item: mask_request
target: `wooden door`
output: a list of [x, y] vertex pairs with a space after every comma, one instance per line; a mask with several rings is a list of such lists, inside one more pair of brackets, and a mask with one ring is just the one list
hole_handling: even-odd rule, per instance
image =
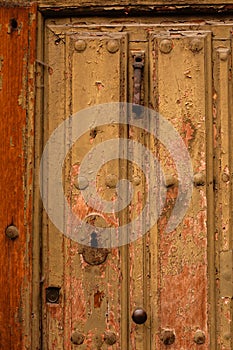
[[[222, 25], [214, 21], [209, 24], [177, 23], [160, 25], [148, 19], [137, 23], [114, 19], [72, 19], [47, 20], [45, 27], [45, 83], [43, 124], [45, 149], [41, 164], [41, 192], [45, 208], [43, 217], [42, 242], [43, 246], [42, 297], [43, 349], [167, 349], [231, 349], [231, 276], [228, 272], [231, 267], [231, 237], [229, 223], [230, 188], [229, 135], [231, 104], [231, 23]], [[106, 201], [114, 203], [118, 198], [127, 204], [125, 208], [112, 207], [104, 212]], [[129, 105], [119, 110], [119, 102], [140, 103], [145, 109]], [[219, 318], [215, 320], [215, 291], [219, 297]], [[121, 226], [127, 227], [127, 241], [122, 241]], [[217, 340], [215, 334], [216, 324], [221, 333]], [[215, 206], [213, 196], [213, 190], [217, 189]], [[114, 140], [115, 158], [112, 152], [113, 144], [108, 140]], [[123, 179], [128, 179], [132, 186], [125, 184]], [[215, 257], [215, 245], [220, 253]], [[85, 170], [78, 178], [82, 165]], [[154, 224], [156, 213], [160, 215]], [[79, 222], [72, 225], [78, 216]]]

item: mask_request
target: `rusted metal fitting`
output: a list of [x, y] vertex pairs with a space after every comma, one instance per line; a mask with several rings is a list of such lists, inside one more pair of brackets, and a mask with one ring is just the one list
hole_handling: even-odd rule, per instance
[[175, 334], [174, 330], [170, 329], [162, 329], [161, 333], [160, 338], [164, 345], [170, 345], [174, 343], [175, 341]]
[[203, 43], [200, 39], [194, 38], [196, 39], [192, 39], [190, 43], [190, 49], [193, 53], [197, 53], [201, 51], [203, 48]]
[[7, 227], [5, 233], [8, 238], [12, 240], [14, 240], [19, 237], [19, 232], [16, 226], [12, 225], [11, 225]]
[[80, 251], [81, 255], [82, 254], [84, 261], [90, 265], [99, 265], [105, 262], [109, 253], [109, 250], [105, 248], [101, 248], [95, 247], [97, 248], [86, 246], [81, 249]]
[[172, 175], [168, 175], [166, 176], [165, 177], [165, 184], [166, 188], [169, 188], [174, 186], [178, 184], [178, 178], [177, 180], [176, 176]]
[[80, 39], [76, 41], [74, 46], [75, 46], [76, 51], [81, 52], [85, 50], [87, 45], [86, 44], [85, 40], [81, 39]]
[[168, 39], [164, 39], [160, 42], [159, 47], [160, 51], [165, 54], [166, 54], [170, 53], [173, 47], [173, 45], [172, 40]]
[[89, 185], [89, 182], [87, 178], [83, 176], [79, 176], [77, 175], [74, 180], [74, 184], [77, 189], [82, 190], [86, 189]]
[[230, 53], [230, 49], [228, 48], [227, 48], [221, 47], [223, 48], [218, 48], [217, 52], [218, 52], [220, 60], [222, 61], [226, 61], [228, 58]]
[[78, 331], [74, 331], [72, 334], [71, 338], [71, 342], [75, 345], [79, 345], [83, 344], [83, 343], [85, 339], [85, 335]]
[[133, 176], [132, 181], [133, 185], [137, 186], [140, 185], [141, 181], [141, 178], [138, 176]]
[[114, 53], [118, 51], [119, 49], [119, 44], [118, 40], [114, 39], [112, 39], [108, 41], [106, 45], [107, 49], [110, 53]]
[[132, 317], [133, 321], [137, 324], [141, 324], [145, 323], [147, 319], [147, 315], [146, 311], [142, 308], [136, 308], [133, 312]]
[[204, 173], [199, 172], [199, 173], [194, 174], [193, 182], [195, 187], [204, 186], [206, 182], [206, 177]]
[[133, 60], [133, 67], [137, 69], [142, 70], [143, 66], [144, 68], [145, 60], [145, 53], [143, 52], [134, 52], [136, 51], [132, 52]]
[[112, 174], [108, 174], [106, 177], [105, 182], [106, 186], [110, 188], [116, 188], [118, 181], [118, 179], [116, 175]]
[[222, 175], [222, 180], [223, 182], [227, 182], [231, 179], [230, 178], [229, 174], [228, 174], [224, 172]]
[[110, 331], [106, 331], [104, 334], [104, 342], [108, 345], [112, 345], [116, 343], [117, 339], [117, 337], [115, 333]]
[[90, 240], [88, 245], [79, 245], [79, 253], [82, 254], [83, 258], [88, 264], [93, 265], [99, 265], [105, 262], [110, 251], [109, 249], [100, 247], [101, 245], [101, 236], [104, 230], [109, 227], [105, 219], [100, 215], [96, 213], [90, 213], [84, 218], [84, 222], [91, 226], [87, 230], [82, 232], [83, 235], [84, 233], [85, 239], [90, 236]]
[[60, 295], [60, 287], [49, 287], [47, 288], [46, 289], [46, 302], [49, 303], [58, 304]]
[[206, 340], [204, 332], [201, 330], [196, 330], [194, 337], [194, 342], [197, 344], [204, 344], [205, 342], [205, 338]]

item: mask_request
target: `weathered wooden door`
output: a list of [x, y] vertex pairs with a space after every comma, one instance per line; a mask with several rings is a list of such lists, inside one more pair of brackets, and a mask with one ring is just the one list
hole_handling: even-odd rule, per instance
[[[231, 173], [229, 161], [229, 134], [231, 103], [231, 76], [232, 24], [194, 22], [156, 24], [153, 20], [127, 20], [86, 18], [47, 20], [45, 26], [45, 52], [42, 63], [45, 68], [43, 130], [45, 151], [41, 165], [41, 190], [45, 208], [43, 217], [42, 238], [43, 247], [42, 296], [43, 349], [151, 349], [216, 349], [215, 325], [225, 331], [218, 339], [218, 348], [230, 350], [231, 276], [227, 272], [231, 263], [231, 247], [229, 221], [229, 178]], [[215, 287], [219, 296], [219, 310], [225, 309], [215, 322]], [[150, 109], [129, 106], [119, 110], [118, 102], [137, 103]], [[121, 226], [128, 227], [127, 240], [122, 243]], [[215, 210], [213, 198], [215, 161], [215, 184], [218, 190]], [[118, 199], [118, 205], [127, 204], [117, 212], [114, 202]], [[220, 253], [215, 260], [214, 245], [219, 247]], [[125, 184], [122, 179], [127, 179], [132, 185]], [[78, 216], [79, 222], [72, 225]], [[216, 277], [220, 284], [215, 286]], [[219, 265], [223, 272], [219, 274]]]

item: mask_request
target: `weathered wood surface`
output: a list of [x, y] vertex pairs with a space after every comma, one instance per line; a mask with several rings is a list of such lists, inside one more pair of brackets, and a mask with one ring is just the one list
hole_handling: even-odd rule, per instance
[[[154, 152], [162, 165], [168, 182], [166, 204], [159, 221], [148, 234], [123, 249], [113, 249], [102, 264], [93, 267], [86, 259], [87, 252], [75, 242], [70, 242], [59, 234], [53, 225], [44, 220], [44, 286], [57, 285], [61, 290], [61, 304], [44, 306], [44, 346], [48, 348], [64, 344], [67, 349], [71, 348], [70, 338], [76, 331], [85, 337], [80, 348], [106, 348], [103, 335], [107, 330], [115, 333], [117, 340], [112, 349], [165, 349], [169, 343], [172, 349], [230, 349], [232, 341], [230, 336], [231, 322], [231, 300], [230, 291], [232, 284], [231, 264], [231, 235], [228, 229], [230, 197], [225, 196], [229, 183], [228, 158], [229, 141], [225, 137], [231, 121], [224, 117], [232, 111], [228, 99], [231, 88], [221, 82], [228, 80], [230, 67], [229, 53], [232, 24], [206, 23], [197, 27], [192, 22], [174, 25], [157, 25], [147, 24], [137, 27], [133, 21], [131, 26], [125, 24], [123, 34], [121, 23], [114, 25], [109, 18], [110, 27], [104, 26], [103, 19], [82, 19], [72, 18], [70, 25], [66, 26], [66, 19], [46, 21], [46, 67], [45, 79], [46, 92], [45, 109], [45, 142], [56, 127], [69, 115], [93, 104], [124, 99], [126, 86], [128, 99], [132, 101], [133, 87], [132, 51], [141, 50], [145, 52], [145, 67], [143, 79], [142, 95], [145, 103], [157, 110], [170, 121], [183, 138], [192, 160], [194, 175], [194, 188], [189, 208], [183, 221], [176, 230], [167, 235], [165, 228], [177, 197], [177, 170], [165, 148], [146, 133], [130, 126], [128, 137], [139, 141]], [[93, 131], [84, 135], [73, 147], [66, 160], [64, 187], [73, 209], [81, 218], [91, 214], [92, 210], [87, 207], [74, 184], [80, 163], [85, 155], [92, 147], [112, 137], [119, 137], [121, 131], [113, 127], [99, 127]], [[134, 196], [128, 211], [119, 219], [136, 218], [145, 203], [146, 188], [140, 167], [128, 164], [126, 173], [134, 185]], [[125, 167], [116, 162], [104, 166], [98, 177], [99, 192], [106, 199], [115, 199], [115, 189], [108, 186], [106, 180], [110, 175], [116, 178]], [[143, 307], [147, 312], [148, 319], [145, 325], [135, 325], [130, 318], [135, 307]], [[108, 35], [128, 42], [119, 45], [118, 50], [109, 56], [105, 40]], [[221, 144], [218, 157], [220, 164], [213, 170], [213, 145]], [[216, 178], [216, 214], [219, 218], [214, 222], [214, 171]], [[122, 86], [119, 77], [120, 71], [124, 71], [127, 64], [128, 76]], [[215, 318], [215, 291], [219, 295], [218, 323]], [[221, 229], [226, 222], [223, 239], [213, 233]], [[114, 219], [107, 215], [103, 218], [113, 225]], [[219, 272], [219, 264], [224, 271], [215, 277], [215, 267]], [[212, 95], [212, 84], [216, 84], [216, 94]], [[218, 169], [224, 169], [223, 181]], [[212, 133], [213, 123], [217, 125], [216, 132]], [[212, 57], [214, 61], [214, 75], [212, 75]], [[216, 111], [212, 116], [212, 102]], [[218, 279], [222, 280], [218, 291]], [[56, 251], [62, 252], [58, 258]], [[99, 320], [96, 325], [92, 319]], [[101, 210], [98, 215], [103, 216]], [[215, 41], [211, 40], [213, 34]]]
[[[0, 205], [1, 230], [0, 243], [1, 254], [0, 295], [0, 349], [39, 349], [39, 297], [42, 301], [43, 329], [43, 349], [73, 349], [72, 342], [83, 342], [79, 349], [167, 349], [166, 342], [175, 342], [168, 347], [174, 349], [232, 349], [232, 184], [232, 144], [230, 131], [232, 127], [232, 25], [195, 19], [185, 24], [165, 24], [152, 29], [150, 17], [139, 20], [146, 23], [144, 30], [138, 26], [138, 18], [131, 18], [131, 29], [126, 23], [133, 7], [155, 13], [157, 9], [176, 12], [186, 8], [192, 1], [172, 3], [138, 1], [130, 7], [124, 2], [104, 2], [104, 11], [121, 10], [125, 19], [76, 18], [48, 21], [45, 33], [45, 54], [43, 54], [43, 35], [39, 35], [37, 76], [38, 100], [36, 157], [37, 169], [42, 136], [46, 142], [52, 131], [69, 115], [89, 105], [104, 102], [131, 99], [133, 88], [132, 50], [143, 49], [146, 53], [146, 68], [144, 72], [143, 89], [144, 102], [159, 111], [172, 123], [182, 136], [190, 152], [195, 175], [192, 201], [182, 224], [169, 235], [163, 231], [177, 196], [176, 170], [165, 149], [152, 138], [133, 127], [128, 131], [117, 127], [93, 129], [79, 140], [67, 157], [64, 172], [64, 189], [75, 211], [100, 225], [115, 225], [135, 217], [144, 204], [145, 180], [137, 167], [116, 161], [103, 167], [97, 180], [101, 195], [108, 200], [116, 197], [115, 180], [121, 175], [129, 175], [134, 181], [135, 191], [130, 210], [111, 217], [102, 213], [90, 218], [91, 211], [83, 202], [75, 183], [79, 162], [89, 149], [111, 137], [134, 137], [156, 154], [168, 175], [166, 206], [158, 224], [147, 235], [128, 246], [96, 255], [60, 234], [44, 213], [42, 254], [43, 264], [41, 278], [42, 294], [39, 295], [39, 280], [34, 290], [34, 309], [31, 301], [32, 279], [32, 238], [34, 242], [34, 266], [39, 263], [39, 246], [40, 220], [38, 184], [36, 189], [35, 212], [32, 211], [33, 130], [35, 42], [35, 7], [24, 7], [29, 1], [0, 1], [0, 51], [1, 154]], [[86, 25], [80, 31], [90, 31], [87, 24], [92, 25], [92, 33], [102, 31], [103, 39], [99, 33], [86, 40], [91, 43], [83, 54], [75, 50], [66, 34], [67, 27], [57, 26], [68, 22], [76, 26]], [[103, 1], [68, 2], [40, 1], [38, 6], [43, 10], [50, 9], [62, 11], [75, 5], [79, 11], [103, 7]], [[110, 30], [113, 36], [119, 31], [120, 50], [113, 54], [106, 52], [103, 32]], [[231, 2], [203, 2], [196, 2], [193, 8], [214, 9], [221, 12], [231, 10]], [[181, 31], [166, 39], [172, 40], [172, 50], [166, 53], [161, 52], [159, 33], [169, 29]], [[145, 325], [135, 325], [130, 318], [136, 306], [143, 306], [147, 312], [148, 319]], [[46, 303], [46, 287], [61, 287], [59, 304]], [[20, 236], [11, 241], [4, 233], [8, 225], [16, 225]], [[30, 340], [33, 321], [35, 325], [33, 347]], [[35, 218], [34, 238], [32, 234], [32, 218], [33, 214]], [[164, 18], [156, 17], [152, 22], [161, 23]], [[122, 33], [121, 21], [125, 22], [124, 30], [127, 34]], [[189, 43], [195, 39], [193, 52]], [[186, 38], [185, 30], [193, 31]], [[105, 23], [111, 23], [111, 27], [104, 28]], [[114, 28], [114, 20], [119, 22]], [[44, 124], [41, 129], [42, 116]]]
[[[1, 111], [0, 134], [0, 218], [1, 225], [0, 244], [0, 262], [1, 266], [0, 281], [0, 348], [6, 350], [30, 349], [30, 331], [29, 322], [31, 318], [32, 244], [32, 212], [33, 148], [33, 126], [34, 74], [36, 30], [36, 10], [34, 6], [30, 7], [12, 8], [0, 7], [0, 107]], [[5, 231], [10, 224], [18, 229], [18, 237], [11, 239], [7, 237]]]
[[132, 1], [130, 3], [126, 0], [116, 1], [106, 0], [108, 1], [98, 0], [69, 0], [65, 1], [49, 0], [0, 0], [3, 5], [25, 5], [31, 3], [37, 3], [41, 10], [55, 10], [57, 14], [62, 12], [66, 9], [72, 9], [77, 12], [85, 10], [85, 9], [95, 11], [102, 8], [104, 12], [117, 11], [123, 16], [130, 17], [131, 13], [137, 11], [137, 12], [144, 11], [148, 13], [155, 14], [161, 12], [167, 12], [174, 13], [181, 12], [204, 11], [207, 16], [210, 12], [221, 13], [226, 13], [233, 10], [232, 0], [223, 0], [225, 1], [215, 0], [212, 1], [208, 0], [178, 0], [175, 2], [171, 0], [166, 2], [161, 0], [153, 1], [150, 0]]

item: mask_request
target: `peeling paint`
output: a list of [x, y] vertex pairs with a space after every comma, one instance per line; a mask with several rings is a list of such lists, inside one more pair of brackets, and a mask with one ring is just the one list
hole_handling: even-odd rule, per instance
[[[224, 115], [231, 115], [225, 109], [230, 103], [224, 96], [229, 96], [222, 85], [214, 87], [214, 111], [211, 110], [213, 78], [219, 85], [219, 71], [225, 79], [221, 80], [227, 82], [229, 61], [217, 62], [212, 72], [208, 58], [213, 56], [214, 62], [216, 36], [213, 42], [213, 54], [210, 50], [210, 42], [216, 33], [229, 36], [229, 26], [227, 31], [201, 19], [181, 24], [164, 22], [160, 25], [138, 23], [135, 18], [111, 20], [111, 30], [104, 26], [103, 19], [91, 18], [75, 24], [75, 37], [71, 37], [67, 32], [74, 30], [64, 19], [46, 21], [46, 61], [53, 69], [53, 75], [45, 69], [45, 73], [50, 85], [45, 88], [46, 103], [45, 140], [66, 116], [64, 112], [71, 114], [90, 105], [131, 98], [133, 90], [133, 71], [130, 59], [126, 62], [127, 50], [141, 49], [148, 53], [147, 60], [151, 64], [145, 71], [143, 91], [146, 105], [149, 100], [173, 125], [182, 136], [192, 158], [194, 173], [194, 185], [192, 199], [184, 219], [174, 232], [166, 233], [166, 226], [177, 199], [179, 188], [179, 180], [174, 162], [161, 144], [136, 128], [131, 127], [127, 136], [150, 147], [161, 164], [172, 185], [167, 186], [166, 202], [157, 226], [153, 227], [147, 235], [126, 247], [108, 252], [98, 250], [98, 233], [89, 237], [93, 247], [86, 248], [59, 235], [50, 223], [43, 227], [44, 241], [49, 243], [44, 249], [45, 258], [46, 281], [61, 280], [65, 297], [62, 301], [65, 313], [58, 312], [56, 319], [45, 312], [43, 324], [46, 335], [47, 347], [70, 347], [71, 331], [77, 328], [85, 337], [82, 347], [87, 349], [108, 348], [103, 338], [107, 329], [115, 332], [119, 338], [112, 349], [163, 349], [168, 341], [161, 338], [162, 330], [172, 330], [176, 337], [171, 349], [214, 348], [216, 333], [221, 348], [229, 348], [231, 324], [230, 297], [226, 295], [224, 278], [229, 282], [232, 276], [227, 265], [225, 271], [216, 264], [223, 258], [223, 252], [229, 252], [230, 223], [229, 202], [231, 179], [224, 180], [223, 174], [229, 176], [232, 171], [227, 152], [230, 146], [223, 139], [229, 133]], [[79, 187], [74, 184], [83, 158], [92, 147], [110, 138], [117, 138], [121, 132], [127, 134], [118, 126], [114, 129], [110, 126], [99, 129], [90, 124], [89, 130], [72, 148], [68, 154], [64, 166], [64, 189], [66, 197], [75, 214], [82, 220], [88, 219], [97, 224], [96, 217], [101, 217], [106, 226], [118, 227], [119, 223], [136, 218], [144, 206], [148, 195], [144, 176], [134, 165], [116, 162], [102, 167], [96, 180], [98, 192], [105, 200], [113, 200], [117, 196], [115, 186], [108, 186], [107, 175], [111, 174], [114, 179], [120, 179], [119, 173], [124, 172], [132, 179], [139, 177], [132, 184], [134, 191], [130, 206], [120, 214], [113, 212], [107, 215], [102, 212], [101, 204], [95, 203], [95, 211], [85, 203]], [[111, 58], [110, 64], [105, 35], [109, 29], [108, 37], [120, 33], [120, 49]], [[131, 319], [132, 312], [138, 306], [145, 307], [148, 314], [148, 323], [139, 327]], [[172, 51], [166, 54], [160, 52], [158, 42], [161, 32], [173, 42]], [[214, 311], [213, 280], [218, 296], [221, 292], [224, 297], [218, 300], [219, 320], [217, 324], [217, 333], [213, 332], [214, 326]], [[216, 148], [214, 155], [217, 160], [215, 170], [215, 199], [216, 210], [214, 214], [212, 189], [213, 185], [213, 143]], [[190, 50], [190, 39], [200, 39], [204, 49], [195, 53]], [[83, 52], [75, 52], [73, 40], [85, 38], [87, 44]], [[54, 45], [58, 33], [65, 38], [65, 45]], [[143, 222], [138, 221], [134, 228], [140, 233]], [[171, 11], [176, 11], [180, 6], [166, 6]], [[127, 35], [118, 32], [117, 22]], [[120, 9], [130, 14], [133, 7]], [[183, 33], [189, 28], [189, 35]], [[93, 160], [90, 156], [90, 170]], [[212, 116], [215, 124], [213, 132]], [[214, 30], [212, 34], [206, 29]]]
[[103, 292], [97, 291], [94, 295], [94, 307], [96, 308], [100, 308], [102, 301], [105, 295], [106, 294], [102, 291]]

